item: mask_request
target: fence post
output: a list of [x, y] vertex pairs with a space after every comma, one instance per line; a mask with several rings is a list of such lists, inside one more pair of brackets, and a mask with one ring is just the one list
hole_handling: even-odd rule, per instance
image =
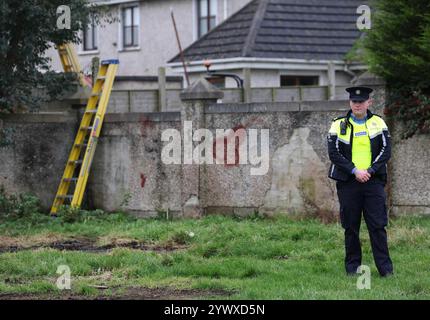
[[328, 100], [334, 100], [336, 95], [335, 91], [336, 89], [335, 69], [334, 63], [330, 61], [328, 64]]
[[129, 89], [127, 92], [128, 103], [127, 101], [128, 106], [127, 110], [129, 111], [127, 112], [131, 112], [131, 102], [132, 104], [131, 99], [131, 92]]
[[251, 69], [247, 68], [244, 68], [243, 71], [244, 82], [243, 93], [243, 102], [248, 103], [250, 103], [252, 99], [251, 86]]
[[159, 67], [158, 70], [158, 110], [156, 111], [161, 112], [166, 111], [167, 107], [167, 103], [166, 84], [166, 72], [164, 67]]
[[[194, 142], [192, 138], [194, 129], [206, 128], [205, 113], [205, 108], [211, 104], [215, 104], [217, 100], [222, 98], [224, 94], [206, 80], [203, 77], [180, 93], [180, 97], [182, 102], [181, 115], [181, 135], [183, 139], [183, 154], [182, 175], [181, 208], [183, 217], [197, 218], [202, 216], [205, 204], [205, 199], [202, 199], [201, 190], [201, 185], [204, 178], [205, 165], [196, 164], [193, 159], [193, 152], [196, 146], [202, 142]], [[188, 126], [192, 120], [192, 127]]]

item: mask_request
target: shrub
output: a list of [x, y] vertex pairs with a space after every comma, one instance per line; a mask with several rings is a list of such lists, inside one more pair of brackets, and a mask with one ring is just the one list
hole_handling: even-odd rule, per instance
[[16, 195], [14, 194], [8, 195], [5, 190], [3, 186], [0, 186], [0, 217], [4, 220], [25, 220], [32, 225], [34, 224], [46, 222], [50, 217], [46, 214], [42, 213], [40, 203], [40, 199], [33, 195], [29, 193], [23, 193]]

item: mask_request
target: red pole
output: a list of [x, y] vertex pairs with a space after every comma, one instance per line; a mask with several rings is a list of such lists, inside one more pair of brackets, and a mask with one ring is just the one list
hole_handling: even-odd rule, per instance
[[185, 60], [183, 55], [183, 51], [181, 45], [178, 32], [177, 29], [173, 11], [171, 8], [171, 15], [173, 24], [175, 31], [177, 41], [180, 53], [181, 60], [183, 65], [185, 75], [187, 83], [188, 88], [190, 85], [188, 74], [186, 67]]

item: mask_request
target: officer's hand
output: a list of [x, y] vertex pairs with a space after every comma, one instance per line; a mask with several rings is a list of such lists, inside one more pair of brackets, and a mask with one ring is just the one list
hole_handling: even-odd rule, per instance
[[362, 183], [368, 182], [371, 176], [366, 170], [356, 170], [355, 174], [356, 180]]

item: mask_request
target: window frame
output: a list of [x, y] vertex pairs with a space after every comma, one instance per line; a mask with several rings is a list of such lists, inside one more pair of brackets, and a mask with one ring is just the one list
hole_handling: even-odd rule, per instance
[[[207, 33], [216, 26], [217, 12], [217, 0], [196, 0], [197, 2], [197, 34], [198, 38], [200, 38]], [[202, 1], [206, 1], [207, 5], [207, 9], [206, 16], [202, 16], [201, 13], [201, 5]], [[206, 23], [206, 28], [207, 30], [204, 34], [201, 27], [201, 24], [202, 20]], [[212, 28], [211, 27], [211, 21], [212, 17], [214, 20], [214, 24]], [[215, 9], [215, 12], [211, 12], [211, 8], [213, 4]]]
[[[97, 23], [96, 25], [94, 16], [90, 16], [90, 22], [86, 27], [85, 25], [82, 31], [82, 48], [83, 52], [96, 51], [98, 50], [98, 42]], [[87, 32], [90, 31], [91, 33], [92, 38], [92, 42], [90, 47], [87, 47]], [[87, 28], [90, 26], [92, 28]]]
[[[140, 14], [138, 5], [132, 5], [130, 6], [125, 6], [121, 8], [121, 36], [122, 48], [125, 49], [134, 48], [139, 47], [139, 36], [140, 20], [140, 16], [135, 20], [135, 10], [137, 10], [137, 14]], [[131, 9], [131, 25], [128, 27], [125, 22], [126, 11]], [[131, 34], [131, 42], [129, 45], [126, 41], [126, 28], [130, 28]], [[136, 37], [136, 43], [134, 41]]]

